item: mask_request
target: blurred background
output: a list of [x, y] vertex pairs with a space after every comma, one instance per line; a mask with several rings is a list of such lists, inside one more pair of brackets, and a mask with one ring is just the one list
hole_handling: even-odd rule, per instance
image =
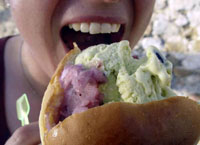
[[[154, 45], [164, 52], [165, 56], [174, 64], [173, 78], [172, 83], [172, 87], [176, 92], [179, 95], [189, 96], [195, 99], [200, 100], [200, 0], [156, 0], [155, 10], [151, 21], [144, 35], [144, 36], [134, 50], [136, 50], [132, 53], [139, 55], [143, 55], [144, 50], [150, 45]], [[0, 38], [4, 37], [9, 35], [18, 34], [18, 30], [16, 28], [11, 16], [9, 9], [0, 6]]]

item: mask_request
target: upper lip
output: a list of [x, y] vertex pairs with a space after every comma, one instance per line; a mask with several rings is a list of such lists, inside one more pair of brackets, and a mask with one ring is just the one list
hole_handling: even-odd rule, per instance
[[121, 24], [125, 25], [126, 23], [125, 19], [121, 17], [117, 17], [103, 16], [78, 16], [80, 17], [75, 17], [69, 20], [64, 20], [61, 25], [63, 26], [61, 28], [67, 25], [74, 23], [79, 23], [86, 22], [91, 23], [89, 22], [105, 23], [120, 24]]

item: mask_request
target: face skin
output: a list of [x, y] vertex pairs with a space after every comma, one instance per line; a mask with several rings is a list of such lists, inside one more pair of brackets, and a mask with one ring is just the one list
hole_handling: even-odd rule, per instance
[[121, 23], [125, 24], [125, 32], [122, 39], [126, 39], [130, 41], [132, 47], [135, 45], [142, 35], [150, 19], [152, 13], [153, 7], [155, 0], [87, 0], [21, 0], [10, 0], [12, 13], [17, 26], [24, 41], [22, 52], [23, 59], [24, 65], [33, 80], [45, 88], [54, 72], [58, 63], [67, 52], [63, 45], [60, 35], [60, 31], [63, 26], [75, 22], [106, 22]]

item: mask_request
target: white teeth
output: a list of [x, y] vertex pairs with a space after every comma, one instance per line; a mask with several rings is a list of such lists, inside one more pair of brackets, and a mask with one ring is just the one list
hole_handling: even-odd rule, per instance
[[121, 25], [119, 24], [112, 24], [112, 32], [118, 32], [119, 30]]
[[87, 23], [81, 23], [80, 28], [81, 32], [86, 33], [90, 32], [89, 31], [89, 24]]
[[117, 28], [116, 31], [117, 33], [120, 29], [121, 25], [119, 24], [117, 24]]
[[112, 32], [116, 32], [117, 28], [117, 24], [112, 24]]
[[71, 23], [70, 25], [69, 23], [69, 28], [72, 29], [73, 28]]
[[107, 33], [114, 33], [118, 32], [121, 26], [121, 24], [117, 24], [103, 23], [102, 24], [95, 22], [91, 22], [90, 24], [88, 23], [77, 23], [69, 24], [69, 28], [72, 29], [74, 29], [76, 31], [81, 31], [83, 33], [97, 34], [104, 33], [102, 34]]
[[73, 25], [72, 23], [72, 28], [76, 31], [80, 31], [80, 24], [78, 23], [74, 23]]
[[99, 34], [101, 31], [101, 25], [98, 23], [91, 23], [90, 26], [90, 32], [89, 30], [90, 34]]
[[101, 33], [111, 33], [111, 24], [107, 23], [103, 23], [101, 26]]

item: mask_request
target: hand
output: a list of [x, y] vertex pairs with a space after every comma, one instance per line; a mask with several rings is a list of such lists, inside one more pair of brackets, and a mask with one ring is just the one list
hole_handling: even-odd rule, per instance
[[23, 127], [18, 128], [13, 134], [7, 141], [5, 145], [38, 145], [40, 143], [40, 139], [39, 128], [38, 122], [34, 122], [36, 123], [32, 123]]

